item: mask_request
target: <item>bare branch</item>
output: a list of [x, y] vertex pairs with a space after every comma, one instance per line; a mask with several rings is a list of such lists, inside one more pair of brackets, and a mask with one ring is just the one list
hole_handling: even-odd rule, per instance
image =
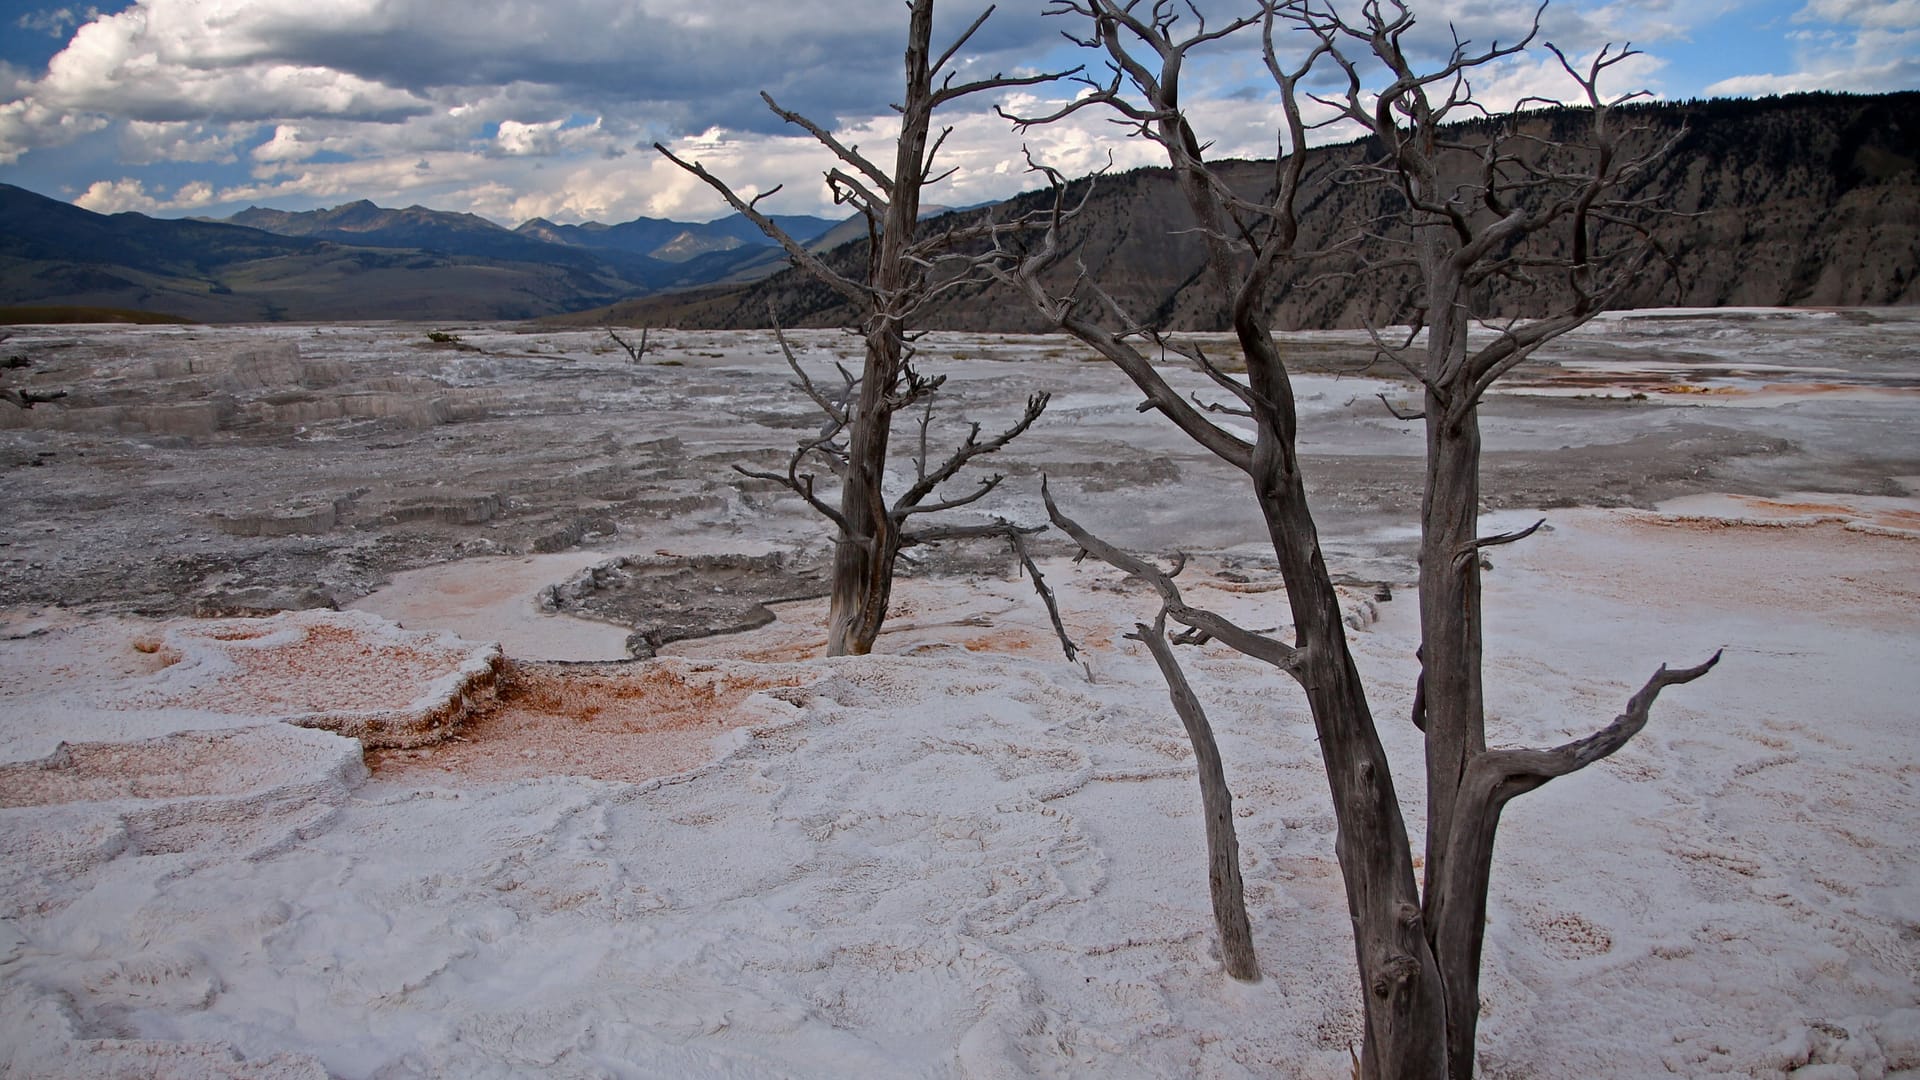
[[1223, 965], [1231, 977], [1246, 982], [1259, 981], [1260, 975], [1244, 898], [1230, 792], [1224, 777], [1224, 764], [1204, 708], [1192, 690], [1166, 636], [1167, 609], [1163, 608], [1151, 626], [1136, 622], [1136, 632], [1127, 636], [1145, 644], [1160, 670], [1167, 685], [1171, 703], [1182, 722], [1195, 753], [1208, 839], [1210, 893], [1216, 925], [1221, 937]]
[[792, 455], [787, 473], [781, 474], [752, 470], [737, 464], [733, 466], [736, 472], [751, 478], [771, 481], [782, 485], [800, 495], [814, 510], [834, 523], [843, 538], [851, 536], [852, 532], [845, 519], [838, 510], [825, 503], [814, 492], [814, 477], [810, 474], [797, 474], [797, 466], [810, 448], [804, 447]]
[[1058, 510], [1043, 476], [1042, 495], [1051, 521], [1085, 550], [1106, 563], [1142, 579], [1154, 588], [1161, 596], [1165, 613], [1183, 624], [1201, 630], [1247, 656], [1263, 661], [1298, 678], [1305, 658], [1295, 648], [1247, 630], [1210, 611], [1190, 607], [1184, 603], [1172, 575], [1094, 536]]
[[1513, 543], [1531, 536], [1546, 524], [1546, 519], [1543, 517], [1524, 529], [1478, 538], [1456, 550], [1454, 558], [1455, 569], [1462, 569], [1481, 549]]
[[923, 500], [975, 458], [994, 453], [1023, 433], [1043, 414], [1050, 400], [1049, 393], [1039, 392], [1030, 396], [1021, 417], [1005, 431], [984, 441], [978, 439], [980, 425], [973, 424], [965, 441], [938, 467], [923, 474], [896, 502], [894, 513], [924, 512], [932, 507], [917, 509]]
[[1008, 76], [1001, 74], [957, 86], [945, 86], [932, 95], [932, 107], [936, 108], [963, 97], [1000, 89], [1038, 85], [1061, 80], [1079, 72], [1080, 67], [1067, 71], [1043, 73], [1029, 76]]
[[871, 221], [884, 219], [888, 210], [888, 201], [870, 190], [856, 178], [836, 167], [827, 171], [824, 175], [836, 204], [852, 205]]
[[891, 513], [897, 519], [901, 520], [914, 515], [939, 512], [964, 507], [980, 500], [996, 488], [1006, 477], [1002, 474], [994, 474], [981, 482], [976, 490], [965, 495], [932, 503], [897, 503]]
[[608, 336], [629, 355], [631, 363], [638, 364], [642, 362], [647, 349], [649, 328], [643, 327], [641, 338], [637, 347], [621, 337], [611, 328], [607, 329]]
[[787, 364], [797, 377], [797, 385], [826, 415], [836, 428], [843, 428], [851, 422], [846, 406], [857, 381], [843, 368], [839, 369], [845, 383], [841, 397], [837, 401], [820, 390], [801, 366], [782, 329], [775, 304], [769, 299], [767, 307], [770, 321], [779, 347]]
[[972, 22], [940, 55], [930, 66], [930, 72], [935, 75], [939, 74], [954, 56], [991, 16], [997, 6], [989, 4]]
[[[1252, 415], [1251, 410], [1256, 403], [1255, 397], [1249, 388], [1213, 363], [1197, 343], [1182, 344], [1155, 331], [1150, 334], [1154, 341], [1164, 349], [1169, 349], [1191, 360], [1199, 371], [1207, 376], [1219, 386], [1233, 394], [1249, 410], [1245, 415]], [[1210, 412], [1227, 411], [1209, 407]]]
[[766, 91], [759, 95], [772, 111], [784, 121], [801, 127], [842, 161], [864, 175], [889, 199], [894, 196], [895, 180], [874, 163], [859, 153], [857, 148], [845, 145], [829, 132], [803, 115], [783, 108]]
[[874, 292], [870, 287], [847, 278], [832, 269], [747, 201], [742, 199], [723, 181], [713, 175], [697, 162], [689, 162], [675, 155], [662, 144], [655, 142], [653, 147], [665, 157], [709, 185], [740, 213], [750, 219], [765, 235], [779, 243], [791, 258], [819, 280], [850, 300], [859, 308], [866, 308], [874, 302]]
[[1010, 544], [1048, 612], [1051, 623], [1067, 660], [1071, 662], [1076, 659], [1078, 648], [1071, 639], [1064, 625], [1053, 590], [1045, 584], [1044, 577], [1032, 557], [1026, 541], [1027, 534], [1018, 530], [1010, 530], [1009, 535]]
[[1202, 402], [1196, 392], [1188, 396], [1198, 407], [1211, 414], [1226, 415], [1250, 419], [1256, 418], [1252, 409], [1231, 406], [1217, 402]]
[[1529, 749], [1502, 749], [1483, 752], [1470, 763], [1462, 792], [1471, 791], [1489, 808], [1540, 786], [1554, 778], [1578, 771], [1620, 750], [1648, 723], [1651, 706], [1664, 688], [1691, 682], [1707, 674], [1721, 659], [1724, 651], [1716, 651], [1706, 662], [1676, 671], [1662, 665], [1629, 700], [1625, 710], [1605, 727], [1589, 735], [1547, 750]]
[[1425, 411], [1404, 412], [1397, 408], [1387, 397], [1384, 393], [1375, 393], [1377, 397], [1386, 409], [1395, 419], [1403, 421], [1412, 421], [1424, 419], [1426, 415]]
[[1079, 96], [1053, 113], [1024, 117], [1009, 113], [1000, 105], [995, 106], [996, 114], [1013, 124], [1016, 130], [1023, 131], [1032, 127], [1048, 125], [1088, 108], [1105, 106], [1121, 112], [1137, 122], [1144, 123], [1162, 118], [1157, 113], [1136, 111], [1119, 96], [1122, 75], [1116, 70], [1111, 81], [1104, 85], [1085, 78], [1076, 81], [1090, 88], [1090, 92]]

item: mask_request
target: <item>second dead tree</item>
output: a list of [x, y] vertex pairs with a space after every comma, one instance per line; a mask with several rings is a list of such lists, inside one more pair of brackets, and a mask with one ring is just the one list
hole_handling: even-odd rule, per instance
[[[1048, 605], [1069, 660], [1074, 654], [1023, 539], [1034, 531], [1002, 520], [979, 524], [919, 525], [919, 516], [964, 507], [985, 497], [1003, 478], [994, 474], [963, 494], [943, 497], [938, 490], [975, 459], [996, 452], [1031, 426], [1047, 406], [1048, 394], [1032, 394], [1018, 420], [999, 434], [982, 439], [979, 424], [941, 462], [932, 461], [928, 445], [933, 399], [945, 380], [916, 370], [912, 320], [944, 292], [982, 280], [1002, 260], [996, 239], [1027, 224], [988, 220], [919, 236], [922, 189], [948, 174], [935, 175], [936, 158], [951, 128], [933, 134], [935, 111], [966, 96], [1063, 79], [1069, 72], [956, 81], [955, 57], [994, 10], [990, 6], [937, 57], [932, 55], [933, 1], [913, 0], [910, 10], [901, 123], [893, 166], [889, 171], [806, 116], [785, 109], [764, 91], [761, 96], [776, 116], [805, 130], [839, 162], [824, 174], [836, 201], [858, 210], [868, 227], [868, 262], [863, 280], [840, 273], [759, 210], [756, 204], [779, 188], [747, 200], [700, 164], [682, 159], [657, 142], [655, 149], [711, 187], [785, 250], [790, 260], [846, 299], [858, 313], [865, 355], [859, 376], [843, 371], [841, 385], [824, 389], [803, 370], [783, 335], [779, 344], [803, 391], [826, 415], [822, 430], [795, 448], [784, 473], [741, 471], [782, 484], [835, 526], [827, 652], [832, 656], [870, 653], [887, 614], [896, 562], [903, 548], [948, 540], [999, 537], [1010, 542]], [[883, 487], [895, 416], [906, 410], [921, 414], [914, 482], [890, 501]], [[828, 501], [805, 466], [823, 459], [840, 478], [837, 506]]]

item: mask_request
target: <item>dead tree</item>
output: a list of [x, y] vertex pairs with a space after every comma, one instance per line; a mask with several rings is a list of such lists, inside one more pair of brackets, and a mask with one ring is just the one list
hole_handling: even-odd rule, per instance
[[610, 328], [606, 331], [611, 340], [627, 353], [630, 359], [630, 363], [637, 365], [644, 362], [644, 358], [648, 350], [649, 327], [643, 327], [640, 339], [637, 345], [621, 337], [617, 332]]
[[[1218, 408], [1252, 422], [1252, 442], [1210, 421], [1207, 408], [1178, 394], [1150, 364], [1144, 340], [1177, 345], [1132, 323], [1084, 272], [1062, 293], [1045, 285], [1040, 272], [1062, 260], [1059, 221], [1007, 273], [1053, 321], [1120, 367], [1156, 409], [1209, 451], [1247, 474], [1286, 586], [1294, 639], [1288, 643], [1245, 630], [1163, 594], [1162, 616], [1273, 665], [1300, 683], [1312, 714], [1337, 820], [1336, 848], [1346, 888], [1366, 1017], [1361, 1074], [1376, 1077], [1463, 1078], [1472, 1075], [1481, 942], [1494, 832], [1507, 800], [1615, 752], [1642, 728], [1661, 689], [1700, 677], [1717, 661], [1653, 675], [1616, 720], [1588, 736], [1551, 749], [1486, 749], [1481, 695], [1479, 549], [1520, 536], [1478, 537], [1478, 445], [1475, 406], [1490, 385], [1542, 344], [1592, 318], [1615, 283], [1649, 258], [1622, 190], [1644, 163], [1628, 160], [1594, 84], [1610, 62], [1605, 53], [1580, 78], [1588, 93], [1595, 139], [1582, 157], [1524, 134], [1524, 119], [1478, 142], [1454, 137], [1443, 124], [1474, 112], [1467, 74], [1526, 45], [1474, 49], [1460, 41], [1439, 70], [1417, 74], [1403, 44], [1413, 16], [1395, 0], [1369, 0], [1353, 21], [1307, 0], [1268, 0], [1259, 12], [1210, 28], [1195, 7], [1114, 0], [1056, 0], [1052, 12], [1084, 20], [1082, 44], [1105, 52], [1112, 75], [1042, 122], [1100, 107], [1163, 149], [1207, 247], [1207, 281], [1230, 318], [1247, 379], [1233, 379], [1196, 348], [1183, 350], [1230, 400]], [[1347, 83], [1332, 105], [1370, 128], [1386, 151], [1362, 178], [1395, 184], [1404, 201], [1403, 224], [1423, 280], [1414, 335], [1381, 349], [1404, 364], [1425, 389], [1428, 448], [1422, 551], [1423, 709], [1431, 790], [1425, 889], [1418, 887], [1402, 810], [1345, 632], [1304, 489], [1293, 388], [1266, 314], [1283, 270], [1300, 257], [1299, 195], [1310, 174], [1302, 82], [1323, 64]], [[1180, 81], [1191, 50], [1258, 26], [1284, 118], [1274, 176], [1263, 198], [1246, 198], [1219, 181], [1181, 107]], [[1491, 344], [1468, 348], [1474, 287], [1493, 277], [1551, 276], [1570, 301], [1546, 318], [1500, 324]], [[1140, 562], [1099, 543], [1054, 508], [1054, 522], [1115, 566]], [[1153, 650], [1177, 699], [1187, 692], [1169, 648]], [[1308, 46], [1291, 64], [1283, 62], [1279, 36], [1293, 30]], [[1425, 364], [1413, 364], [1409, 348], [1426, 330]], [[1442, 155], [1466, 154], [1473, 167], [1441, 166]], [[1377, 70], [1389, 85], [1375, 95], [1363, 88]]]
[[[655, 149], [709, 185], [785, 250], [790, 260], [846, 299], [858, 310], [865, 357], [859, 377], [847, 377], [844, 397], [831, 399], [813, 384], [781, 341], [804, 391], [827, 416], [826, 431], [797, 448], [784, 474], [761, 474], [795, 491], [835, 526], [836, 540], [830, 584], [828, 655], [870, 653], [887, 612], [896, 561], [903, 547], [977, 536], [1004, 536], [1024, 552], [1019, 530], [1004, 522], [972, 526], [908, 527], [917, 516], [966, 506], [986, 496], [1001, 480], [997, 475], [964, 494], [940, 498], [936, 491], [973, 459], [996, 451], [1031, 425], [1045, 408], [1047, 395], [1035, 394], [1020, 419], [1000, 435], [981, 440], [978, 426], [943, 462], [933, 463], [927, 453], [928, 406], [945, 377], [923, 375], [916, 367], [910, 322], [943, 292], [982, 279], [998, 256], [993, 238], [1021, 223], [988, 221], [922, 236], [919, 227], [922, 189], [951, 173], [936, 173], [936, 158], [952, 127], [933, 133], [935, 111], [966, 97], [1013, 87], [1052, 82], [1073, 72], [1003, 76], [960, 82], [950, 64], [993, 11], [990, 6], [937, 57], [932, 54], [933, 0], [913, 0], [910, 11], [900, 131], [890, 171], [811, 120], [761, 95], [774, 114], [808, 132], [838, 160], [824, 175], [837, 203], [852, 206], [866, 221], [869, 245], [867, 271], [861, 280], [842, 274], [759, 211], [756, 204], [779, 188], [747, 200], [696, 162], [684, 161], [656, 142]], [[917, 478], [905, 493], [889, 502], [883, 484], [895, 414], [912, 409], [923, 412]], [[807, 459], [827, 456], [840, 478], [838, 506], [829, 504], [802, 468]]]
[[[1518, 111], [1462, 130], [1449, 130], [1449, 121], [1484, 118], [1465, 79], [1473, 68], [1525, 48], [1537, 33], [1537, 20], [1517, 44], [1477, 50], [1457, 41], [1446, 63], [1427, 73], [1415, 70], [1404, 44], [1415, 18], [1401, 0], [1367, 4], [1355, 20], [1302, 5], [1287, 10], [1291, 22], [1316, 37], [1344, 78], [1345, 93], [1324, 100], [1379, 141], [1382, 156], [1369, 172], [1403, 200], [1411, 239], [1406, 246], [1421, 285], [1408, 335], [1394, 343], [1375, 340], [1422, 387], [1427, 447], [1419, 574], [1422, 637], [1421, 714], [1428, 782], [1423, 911], [1446, 997], [1448, 1074], [1461, 1079], [1473, 1074], [1480, 962], [1495, 828], [1507, 800], [1617, 749], [1644, 723], [1646, 707], [1662, 685], [1683, 679], [1663, 670], [1636, 699], [1638, 720], [1552, 752], [1487, 749], [1483, 685], [1480, 550], [1526, 538], [1534, 529], [1485, 538], [1477, 534], [1481, 445], [1477, 410], [1488, 388], [1546, 343], [1592, 319], [1641, 274], [1660, 269], [1659, 252], [1644, 229], [1645, 202], [1627, 194], [1680, 136], [1650, 146], [1645, 131], [1624, 125], [1614, 107], [1638, 95], [1607, 99], [1598, 86], [1605, 72], [1634, 53], [1605, 47], [1582, 68], [1548, 43], [1547, 47], [1581, 90], [1589, 118], [1580, 142], [1553, 141]], [[1496, 278], [1516, 282], [1546, 310], [1536, 318], [1487, 321], [1475, 292]], [[1387, 85], [1370, 97], [1361, 93], [1363, 64], [1384, 72]], [[1489, 332], [1484, 341], [1469, 340], [1475, 326]]]

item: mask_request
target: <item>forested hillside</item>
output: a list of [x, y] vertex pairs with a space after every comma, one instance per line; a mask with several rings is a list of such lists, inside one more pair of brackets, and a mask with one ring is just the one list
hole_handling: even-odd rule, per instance
[[[1614, 306], [1899, 305], [1920, 300], [1920, 92], [1872, 96], [1823, 94], [1651, 104], [1621, 110], [1646, 129], [1639, 144], [1650, 146], [1683, 132], [1671, 152], [1636, 189], [1665, 208], [1644, 218], [1671, 257], [1667, 267], [1644, 275]], [[1075, 255], [1099, 284], [1146, 321], [1195, 329], [1222, 327], [1225, 318], [1207, 289], [1189, 289], [1203, 262], [1185, 205], [1165, 169], [1144, 169], [1096, 179], [1091, 199], [1065, 232]], [[765, 326], [769, 299], [791, 325], [834, 325], [849, 317], [837, 295], [792, 269], [750, 286], [662, 295], [575, 317], [574, 321], [713, 328]], [[1350, 250], [1296, 263], [1283, 276], [1290, 286], [1276, 291], [1275, 322], [1287, 328], [1350, 327], [1404, 315], [1399, 281], [1329, 276], [1352, 265]], [[1305, 248], [1333, 249], [1393, 210], [1395, 195], [1383, 187], [1334, 182], [1346, 167], [1365, 161], [1376, 148], [1359, 142], [1314, 151], [1319, 182], [1304, 201]], [[977, 287], [951, 293], [922, 322], [942, 328], [1018, 331], [1049, 330], [1027, 303], [1001, 287]], [[1505, 281], [1488, 287], [1487, 311], [1521, 315], [1543, 303], [1528, 287]], [[1586, 121], [1579, 110], [1553, 110], [1528, 117], [1528, 134], [1574, 139]], [[1259, 195], [1273, 174], [1272, 162], [1223, 162], [1222, 177], [1245, 194]], [[1045, 205], [1050, 195], [1035, 191], [988, 211], [1004, 218]], [[866, 257], [864, 242], [837, 250], [839, 265], [856, 269]]]

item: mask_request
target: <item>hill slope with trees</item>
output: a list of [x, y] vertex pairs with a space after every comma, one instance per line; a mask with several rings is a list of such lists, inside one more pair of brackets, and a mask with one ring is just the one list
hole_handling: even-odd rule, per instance
[[[1819, 94], [1642, 105], [1621, 110], [1646, 128], [1645, 142], [1680, 136], [1671, 153], [1638, 188], [1671, 212], [1646, 218], [1670, 256], [1670, 272], [1653, 274], [1618, 302], [1621, 307], [1896, 305], [1920, 303], [1920, 128], [1920, 92], [1870, 96]], [[1202, 272], [1203, 247], [1166, 169], [1142, 169], [1095, 179], [1092, 197], [1064, 234], [1090, 275], [1131, 311], [1148, 312], [1162, 326], [1218, 330], [1222, 316], [1204, 295], [1186, 288]], [[650, 297], [571, 317], [570, 322], [710, 328], [766, 326], [769, 300], [791, 326], [831, 326], [846, 320], [836, 295], [790, 269], [750, 285]], [[1351, 252], [1335, 251], [1290, 267], [1272, 314], [1276, 326], [1297, 329], [1352, 327], [1401, 315], [1375, 298], [1400, 294], [1334, 275], [1350, 267]], [[1302, 202], [1309, 248], [1330, 249], [1368, 229], [1392, 204], [1386, 188], [1334, 182], [1341, 169], [1367, 161], [1371, 146], [1355, 143], [1313, 150], [1320, 181]], [[1025, 301], [1000, 286], [957, 290], [924, 318], [929, 325], [951, 329], [1038, 331], [1050, 329]], [[1272, 179], [1273, 162], [1235, 161], [1216, 167], [1233, 187], [1256, 194]], [[1051, 195], [1034, 191], [992, 209], [934, 220], [928, 229], [990, 211], [1007, 219], [1045, 205]], [[1579, 109], [1530, 114], [1524, 122], [1544, 137], [1571, 130], [1582, 121]], [[1523, 287], [1506, 282], [1494, 305], [1510, 314], [1525, 314], [1536, 299]], [[854, 267], [866, 258], [864, 241], [834, 251], [837, 266]]]

